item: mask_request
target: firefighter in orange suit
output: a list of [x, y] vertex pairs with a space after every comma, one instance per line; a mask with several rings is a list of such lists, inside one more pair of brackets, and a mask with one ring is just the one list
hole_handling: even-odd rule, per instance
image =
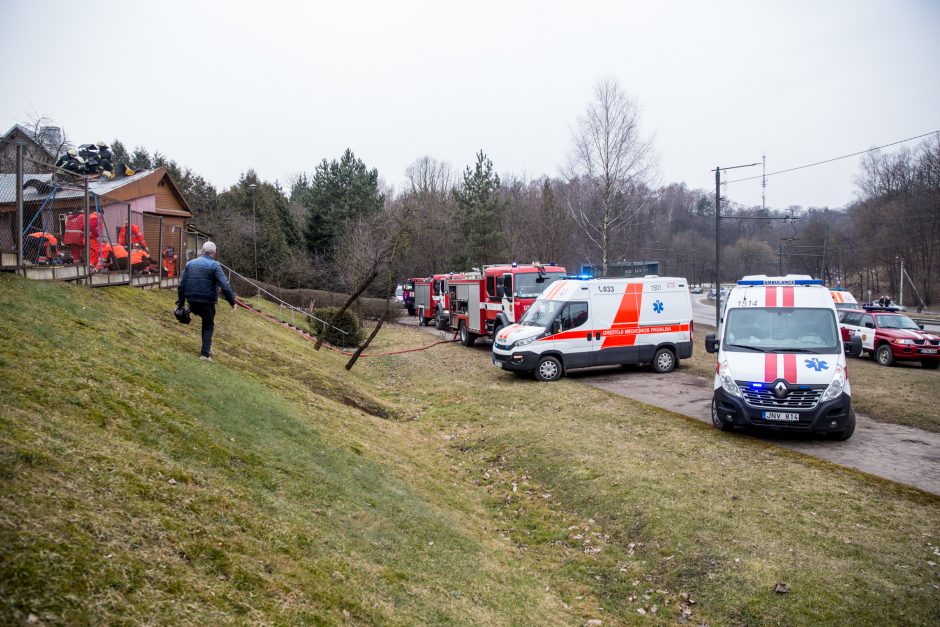
[[82, 249], [84, 245], [84, 215], [80, 212], [74, 212], [68, 215], [65, 225], [65, 229], [62, 240], [63, 245], [69, 246], [73, 264], [80, 264], [82, 257]]
[[174, 277], [175, 273], [177, 256], [172, 246], [166, 248], [163, 255], [163, 263], [165, 274], [168, 278]]
[[[131, 246], [137, 245], [143, 249], [149, 254], [149, 248], [139, 228], [136, 224], [131, 224]], [[127, 245], [127, 224], [125, 223], [120, 229], [118, 235], [118, 242], [123, 245]]]
[[100, 256], [101, 248], [99, 236], [99, 217], [97, 212], [92, 212], [89, 217], [89, 243], [89, 263], [91, 268], [100, 270]]

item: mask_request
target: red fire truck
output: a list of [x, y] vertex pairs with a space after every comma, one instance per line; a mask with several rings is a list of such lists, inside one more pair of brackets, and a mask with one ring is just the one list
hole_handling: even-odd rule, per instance
[[409, 278], [403, 286], [403, 292], [402, 297], [403, 305], [407, 310], [409, 316], [415, 316], [415, 283], [422, 280], [421, 278]]
[[467, 275], [463, 278], [449, 280], [449, 301], [450, 307], [449, 328], [458, 332], [461, 343], [465, 346], [472, 346], [479, 336], [494, 337], [503, 327], [518, 321], [548, 285], [567, 276], [565, 268], [551, 264], [546, 265], [537, 263], [523, 265], [513, 264], [485, 266], [482, 271]]
[[430, 325], [433, 320], [437, 329], [447, 330], [450, 305], [450, 301], [448, 287], [449, 281], [464, 278], [465, 274], [450, 273], [448, 274], [436, 274], [428, 278], [415, 280], [415, 289], [414, 306], [417, 311], [418, 320], [419, 324]]

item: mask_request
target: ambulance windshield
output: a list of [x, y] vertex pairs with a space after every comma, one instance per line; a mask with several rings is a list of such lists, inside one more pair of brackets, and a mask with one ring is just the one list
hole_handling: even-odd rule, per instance
[[731, 308], [726, 315], [724, 341], [721, 348], [726, 351], [789, 352], [830, 354], [840, 352], [838, 331], [834, 314], [830, 309], [818, 308], [788, 308], [782, 307], [756, 308]]
[[527, 311], [519, 323], [528, 326], [535, 326], [545, 328], [550, 324], [555, 317], [558, 311], [564, 306], [565, 302], [559, 301], [541, 300], [537, 300]]
[[564, 276], [562, 272], [546, 273], [541, 276], [536, 272], [529, 272], [527, 273], [518, 273], [514, 275], [514, 287], [515, 296], [521, 298], [536, 298], [550, 285]]

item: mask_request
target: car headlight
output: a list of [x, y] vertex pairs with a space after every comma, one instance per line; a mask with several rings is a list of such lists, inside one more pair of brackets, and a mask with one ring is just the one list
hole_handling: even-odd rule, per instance
[[899, 345], [910, 345], [914, 344], [914, 341], [910, 339], [903, 339], [899, 338], [893, 340], [893, 343]]
[[515, 342], [510, 346], [510, 349], [524, 346], [530, 344], [542, 336], [533, 336], [528, 338], [522, 339]]
[[841, 366], [837, 366], [834, 375], [833, 379], [823, 394], [821, 401], [828, 401], [837, 398], [844, 390], [846, 379], [845, 369]]
[[727, 361], [721, 363], [719, 371], [719, 376], [722, 387], [728, 394], [738, 397], [743, 397], [739, 387], [732, 377]]

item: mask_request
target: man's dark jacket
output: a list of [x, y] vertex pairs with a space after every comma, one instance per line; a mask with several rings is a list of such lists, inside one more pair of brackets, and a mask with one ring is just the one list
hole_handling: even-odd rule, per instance
[[224, 297], [231, 305], [235, 306], [235, 294], [225, 277], [220, 264], [209, 256], [203, 255], [187, 263], [178, 288], [178, 296], [177, 305], [182, 306], [184, 299], [190, 303], [201, 303], [216, 304], [218, 300], [218, 292], [220, 287]]

